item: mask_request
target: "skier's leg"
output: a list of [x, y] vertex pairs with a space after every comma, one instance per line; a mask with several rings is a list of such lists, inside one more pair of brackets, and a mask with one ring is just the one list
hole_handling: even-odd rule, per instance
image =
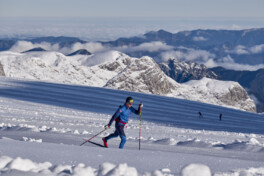
[[121, 141], [119, 147], [120, 149], [124, 149], [123, 148], [126, 142], [126, 136], [124, 130], [124, 126], [126, 125], [120, 124], [119, 124], [116, 129], [117, 129], [119, 135], [121, 139]]
[[106, 141], [113, 138], [118, 137], [118, 131], [116, 129], [115, 132], [106, 137], [105, 136]]
[[121, 135], [121, 137], [120, 135], [121, 140], [119, 148], [122, 149], [123, 149], [124, 146], [126, 142], [126, 136]]
[[106, 137], [103, 137], [102, 139], [105, 147], [108, 147], [107, 141], [112, 138], [114, 138], [118, 136], [118, 132], [116, 129], [115, 132]]

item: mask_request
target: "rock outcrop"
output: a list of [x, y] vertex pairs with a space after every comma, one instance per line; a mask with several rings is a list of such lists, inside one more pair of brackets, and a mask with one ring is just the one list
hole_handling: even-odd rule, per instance
[[160, 67], [164, 73], [176, 81], [180, 83], [186, 82], [192, 80], [198, 80], [203, 78], [204, 77], [205, 77], [213, 79], [217, 79], [220, 77], [212, 71], [208, 69], [207, 68], [206, 66], [202, 64], [198, 64], [194, 62], [183, 62], [176, 59], [171, 59], [166, 62], [163, 62], [159, 64]]
[[5, 76], [5, 72], [4, 71], [3, 66], [0, 62], [0, 76]]

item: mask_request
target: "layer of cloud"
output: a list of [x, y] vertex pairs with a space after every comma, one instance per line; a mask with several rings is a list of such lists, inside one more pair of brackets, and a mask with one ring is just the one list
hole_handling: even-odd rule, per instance
[[170, 46], [162, 42], [158, 41], [154, 42], [149, 42], [143, 43], [137, 46], [125, 46], [114, 48], [117, 50], [124, 52], [129, 52], [144, 51], [155, 52], [160, 51], [164, 51], [171, 50], [175, 47], [171, 46]]
[[227, 51], [227, 53], [235, 54], [240, 55], [246, 54], [250, 54], [245, 46], [239, 45], [237, 46], [232, 50]]
[[45, 42], [33, 44], [32, 42], [26, 41], [17, 41], [10, 49], [10, 51], [15, 52], [22, 52], [35, 48], [40, 47], [48, 51], [55, 51], [60, 52], [66, 55], [81, 49], [85, 49], [92, 53], [99, 52], [103, 51], [109, 49], [105, 47], [100, 43], [94, 42], [83, 43], [85, 44], [83, 44], [78, 42], [69, 47], [60, 48], [59, 44], [52, 44]]
[[10, 50], [10, 51], [17, 52], [22, 52], [35, 48], [40, 47], [48, 51], [57, 51], [62, 53], [66, 55], [81, 49], [85, 49], [92, 53], [94, 53], [111, 50], [115, 50], [123, 52], [130, 52], [145, 51], [154, 52], [172, 50], [173, 48], [174, 47], [164, 44], [166, 43], [160, 42], [151, 42], [143, 43], [137, 46], [128, 46], [116, 47], [112, 48], [105, 46], [98, 42], [94, 42], [80, 43], [78, 42], [69, 47], [65, 47], [61, 48], [60, 49], [59, 44], [52, 44], [45, 42], [34, 44], [32, 42], [26, 41], [19, 41], [15, 43], [15, 44]]
[[17, 52], [23, 52], [31, 49], [40, 47], [46, 50], [53, 51], [58, 51], [59, 49], [59, 44], [53, 44], [53, 45], [49, 43], [45, 42], [40, 43], [38, 44], [34, 44], [30, 42], [26, 41], [19, 41], [15, 43], [10, 49], [10, 51]]
[[215, 57], [215, 55], [207, 51], [203, 50], [186, 49], [186, 51], [170, 51], [162, 52], [161, 55], [162, 61], [167, 61], [169, 59], [179, 59], [183, 61], [192, 61], [201, 63], [202, 62], [206, 62], [211, 59], [214, 59]]
[[[57, 51], [62, 53], [66, 55], [70, 53], [74, 52], [80, 49], [85, 49], [92, 53], [99, 53], [114, 50], [125, 52], [147, 51], [152, 52], [160, 52], [161, 61], [166, 61], [169, 59], [178, 59], [184, 61], [191, 61], [204, 64], [209, 68], [219, 66], [229, 69], [238, 70], [257, 70], [261, 68], [264, 68], [264, 64], [256, 65], [255, 66], [235, 63], [234, 59], [229, 55], [225, 57], [220, 58], [216, 60], [216, 56], [214, 54], [204, 50], [196, 50], [191, 48], [179, 47], [175, 52], [175, 48], [166, 44], [162, 42], [154, 42], [144, 43], [138, 46], [126, 46], [114, 48], [110, 48], [102, 45], [101, 43], [95, 42], [90, 42], [82, 44], [83, 43], [75, 43], [70, 47], [60, 48], [58, 44], [52, 44], [44, 42], [38, 44], [34, 44], [30, 42], [26, 41], [19, 41], [9, 50], [15, 52], [21, 52], [29, 50], [35, 48], [40, 47], [48, 51]], [[264, 52], [264, 44], [258, 45], [252, 47], [248, 49], [245, 47], [240, 45], [236, 47], [233, 51], [233, 53], [241, 54], [245, 54], [249, 52], [255, 54]]]
[[248, 48], [242, 45], [240, 45], [236, 46], [233, 50], [226, 50], [226, 53], [241, 55], [248, 54], [258, 54], [264, 52], [264, 44], [259, 44], [261, 45], [256, 45]]
[[199, 50], [189, 49], [185, 48], [185, 51], [170, 51], [162, 52], [161, 55], [162, 61], [166, 61], [170, 59], [178, 59], [182, 61], [192, 61], [197, 63], [204, 64], [209, 68], [221, 66], [227, 69], [236, 70], [247, 70], [254, 71], [259, 69], [264, 68], [264, 64], [255, 65], [241, 64], [235, 62], [233, 58], [229, 55], [223, 57], [216, 60], [216, 56], [213, 54], [207, 51], [203, 50]]
[[226, 69], [235, 70], [243, 70], [256, 71], [256, 70], [264, 68], [264, 64], [255, 65], [251, 65], [235, 63], [233, 58], [229, 55], [225, 57], [217, 60], [218, 61], [213, 61], [215, 60], [211, 59], [204, 63], [208, 68], [216, 67], [220, 66], [226, 68]]
[[264, 52], [264, 44], [260, 44], [262, 45], [257, 45], [250, 48], [251, 53], [256, 54], [258, 54]]
[[240, 20], [227, 18], [218, 19], [214, 18], [189, 18], [191, 17], [184, 18], [180, 17], [180, 18], [163, 17], [159, 18], [153, 17], [135, 17], [129, 18], [117, 17], [113, 18], [109, 17], [81, 18], [31, 18], [19, 17], [17, 18], [1, 18], [0, 23], [0, 37], [4, 38], [23, 37], [55, 36], [65, 36], [78, 37], [84, 40], [91, 41], [105, 41], [114, 40], [121, 37], [129, 37], [141, 35], [149, 31], [157, 31], [161, 29], [171, 32], [187, 31], [199, 29], [233, 29], [237, 30], [263, 27], [264, 21], [263, 19], [249, 18]]
[[101, 43], [95, 42], [90, 42], [82, 44], [78, 42], [74, 44], [70, 47], [65, 47], [58, 50], [60, 52], [64, 54], [69, 54], [76, 51], [81, 49], [85, 49], [91, 53], [95, 53], [103, 51], [108, 50], [108, 48], [103, 46]]

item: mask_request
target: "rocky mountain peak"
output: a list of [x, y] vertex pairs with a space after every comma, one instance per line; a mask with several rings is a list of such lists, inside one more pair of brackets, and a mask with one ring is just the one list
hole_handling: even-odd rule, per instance
[[171, 81], [162, 71], [153, 59], [149, 57], [146, 56], [139, 59], [134, 59], [122, 72], [112, 79], [108, 81], [105, 87], [115, 88], [124, 90], [142, 92], [162, 95], [167, 94], [171, 92], [171, 88], [175, 86], [171, 83]]
[[200, 79], [204, 77], [206, 77], [214, 79], [218, 79], [218, 76], [214, 72], [209, 70], [205, 65], [189, 61], [187, 62], [183, 62], [177, 59], [170, 59], [166, 62], [163, 62], [159, 64], [160, 67], [163, 72], [164, 70], [164, 73], [176, 81], [180, 83], [186, 82], [190, 80], [195, 80]]
[[5, 72], [4, 71], [3, 66], [0, 62], [0, 76], [5, 76]]

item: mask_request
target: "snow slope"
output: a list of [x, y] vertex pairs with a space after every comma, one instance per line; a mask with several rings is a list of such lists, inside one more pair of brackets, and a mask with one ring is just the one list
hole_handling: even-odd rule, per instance
[[[88, 56], [79, 55], [71, 56], [66, 56], [58, 52], [40, 52], [18, 53], [7, 51], [5, 52], [0, 52], [0, 62], [3, 66], [4, 72], [7, 77], [32, 79], [62, 83], [83, 85], [99, 87], [108, 87], [116, 89], [126, 90], [140, 92], [162, 95], [192, 100], [214, 104], [248, 111], [252, 112], [256, 112], [256, 107], [253, 100], [249, 97], [244, 89], [237, 82], [230, 82], [216, 81], [209, 79], [205, 79], [188, 84], [183, 85], [178, 83], [167, 76], [164, 73], [152, 58], [148, 57], [136, 58], [132, 58], [120, 52], [114, 51], [109, 51], [95, 54]], [[198, 87], [203, 84], [206, 89], [204, 90]], [[211, 85], [206, 87], [207, 83]]]
[[[102, 88], [33, 81], [29, 80], [0, 77], [0, 171], [1, 175], [121, 175], [189, 175], [198, 175], [202, 173], [206, 175], [264, 175], [264, 131], [263, 127], [264, 121], [263, 115], [186, 100], [154, 95]], [[135, 114], [125, 129], [128, 140], [124, 150], [117, 149], [121, 139], [117, 138], [109, 141], [109, 149], [99, 147], [102, 143], [101, 138], [114, 131], [113, 127], [98, 137], [93, 139], [94, 144], [90, 143], [80, 146], [84, 138], [89, 138], [102, 130], [104, 125], [108, 123], [111, 116], [118, 106], [123, 103], [127, 96], [134, 97], [136, 107], [141, 100], [144, 104], [142, 115], [142, 130], [141, 151], [138, 150], [138, 119]], [[223, 113], [223, 119], [219, 121], [219, 113]], [[199, 118], [198, 112], [202, 112], [204, 118]]]

